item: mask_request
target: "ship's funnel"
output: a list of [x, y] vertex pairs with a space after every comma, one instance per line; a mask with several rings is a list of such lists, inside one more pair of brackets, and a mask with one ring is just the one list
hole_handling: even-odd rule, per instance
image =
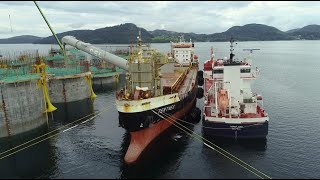
[[71, 36], [64, 36], [62, 39], [62, 43], [65, 44], [72, 46], [76, 48], [85, 52], [89, 53], [89, 54], [106, 61], [118, 67], [127, 71], [128, 71], [129, 67], [128, 68], [127, 60], [115, 55], [101, 49], [94, 46], [89, 43], [86, 43], [76, 39], [75, 37]]

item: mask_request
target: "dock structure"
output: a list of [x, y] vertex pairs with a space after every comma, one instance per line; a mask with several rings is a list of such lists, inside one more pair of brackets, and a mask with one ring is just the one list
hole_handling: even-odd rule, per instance
[[46, 114], [48, 110], [46, 104], [46, 94], [45, 90], [42, 86], [43, 78], [40, 73], [35, 72], [34, 66], [36, 63], [36, 53], [25, 52], [18, 55], [18, 53], [4, 54], [0, 59], [0, 131], [0, 139], [13, 136], [30, 131], [46, 124], [47, 122], [47, 116]]
[[84, 109], [93, 109], [88, 106], [92, 106], [92, 101], [96, 96], [92, 88], [92, 75], [89, 68], [89, 63], [85, 59], [85, 54], [75, 49], [69, 49], [64, 52], [59, 50], [51, 49], [48, 56], [44, 57], [47, 68], [48, 84], [47, 82], [48, 93], [51, 99], [52, 104], [58, 108], [53, 114], [53, 117], [57, 117], [60, 119], [71, 121], [81, 117], [81, 113], [73, 115], [70, 115], [70, 110], [75, 108], [80, 103], [86, 104]]
[[[109, 86], [113, 84], [119, 82], [119, 78], [121, 74], [124, 74], [124, 71], [120, 68], [104, 60], [95, 57], [90, 55], [91, 59], [91, 63], [90, 70], [92, 72], [93, 76], [93, 89], [98, 91], [102, 90], [102, 91], [107, 89], [111, 87]], [[115, 45], [116, 49], [112, 46], [108, 46], [104, 49], [107, 51], [122, 58], [127, 59], [129, 55], [129, 46], [124, 46], [120, 47]]]

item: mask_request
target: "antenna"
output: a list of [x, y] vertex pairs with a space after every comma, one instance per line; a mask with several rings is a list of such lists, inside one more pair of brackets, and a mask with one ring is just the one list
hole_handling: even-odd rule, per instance
[[10, 15], [9, 13], [9, 18], [11, 30], [11, 32], [13, 32], [12, 29], [12, 27]]
[[[183, 33], [181, 36], [178, 36], [180, 40], [180, 43], [184, 43], [185, 42]], [[191, 39], [190, 38], [190, 40], [191, 40]]]
[[249, 54], [247, 59], [244, 61], [247, 63], [252, 64], [252, 52], [255, 50], [261, 50], [259, 49], [252, 48], [250, 49], [243, 49], [243, 51], [250, 51], [250, 54]]
[[137, 37], [138, 41], [138, 45], [141, 46], [142, 41], [141, 34], [141, 29], [139, 29], [139, 35]]
[[141, 48], [142, 44], [141, 33], [141, 29], [139, 29], [139, 36], [137, 37], [138, 39], [138, 43], [139, 53], [138, 54], [139, 62], [142, 62], [142, 46]]
[[261, 50], [259, 49], [243, 49], [243, 51], [250, 51], [251, 54], [254, 50]]
[[231, 37], [230, 42], [231, 43], [230, 46], [230, 62], [234, 61], [233, 60], [234, 55], [233, 52], [234, 49], [233, 48], [234, 39], [235, 38]]

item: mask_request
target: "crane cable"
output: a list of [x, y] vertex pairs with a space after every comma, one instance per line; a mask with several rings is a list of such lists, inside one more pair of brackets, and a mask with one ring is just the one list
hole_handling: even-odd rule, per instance
[[[192, 137], [196, 138], [198, 140], [211, 149], [214, 150], [224, 156], [242, 167], [252, 173], [258, 177], [262, 179], [265, 179], [259, 175], [246, 167], [233, 159], [224, 154], [227, 154], [232, 157], [236, 159], [242, 163], [246, 165], [261, 174], [270, 179], [273, 179], [255, 168], [248, 164], [243, 161], [230, 153], [224, 150], [210, 141], [200, 135], [199, 135], [183, 125], [173, 119], [173, 117], [176, 119], [180, 119], [173, 116], [171, 116], [163, 114], [168, 117], [165, 117], [163, 116], [156, 112], [157, 111], [152, 110], [155, 114], [169, 122], [178, 128], [185, 132]], [[222, 151], [220, 151], [214, 148], [215, 147], [219, 149]], [[209, 144], [214, 146], [214, 147], [211, 146]], [[205, 143], [208, 142], [210, 144]], [[171, 119], [172, 121], [168, 120]], [[176, 125], [179, 124], [180, 126]], [[184, 130], [187, 129], [188, 131]], [[224, 153], [220, 152], [223, 151]], [[184, 127], [186, 129], [183, 129]], [[197, 135], [199, 137], [196, 137]], [[203, 140], [207, 141], [205, 142]], [[182, 126], [183, 128], [181, 128]], [[196, 136], [194, 136], [195, 134]], [[191, 132], [188, 132], [189, 131]]]
[[[0, 156], [18, 148], [36, 140], [40, 138], [50, 134], [54, 132], [58, 131], [60, 132], [55, 133], [55, 134], [38, 141], [30, 145], [23, 148], [17, 150], [4, 156], [0, 157], [0, 161], [1, 160], [12, 155], [25, 149], [32, 146], [37, 144], [41, 142], [51, 138], [59, 134], [75, 127], [79, 125], [80, 123], [79, 123], [73, 126], [62, 131], [59, 131], [60, 130], [66, 127], [83, 119], [92, 115], [92, 117], [82, 122], [81, 123], [82, 124], [83, 124], [91, 120], [92, 120], [99, 115], [108, 110], [113, 106], [111, 105], [104, 108], [101, 110], [90, 114], [76, 120], [61, 127], [49, 132], [38, 137], [28, 141], [15, 147], [0, 153]], [[96, 114], [94, 115], [92, 114]]]
[[[217, 147], [232, 157], [233, 157], [246, 165], [262, 174], [270, 179], [272, 178], [268, 176], [254, 168], [241, 160], [228, 152], [224, 150], [218, 146], [214, 144], [210, 141], [199, 135], [183, 125], [176, 121], [176, 123], [188, 130], [191, 132], [188, 132], [182, 128], [176, 125], [173, 119], [169, 116], [166, 117], [166, 118], [162, 116], [153, 110], [158, 116], [166, 120], [180, 129], [185, 132], [192, 137], [193, 137], [200, 141], [201, 142], [205, 143], [203, 144], [205, 145], [213, 150], [217, 151], [219, 153], [237, 164], [249, 171], [257, 176], [262, 179], [265, 179], [259, 175], [246, 167], [237, 162], [229, 157], [223, 153], [219, 151], [203, 141], [202, 138], [203, 139], [214, 146]], [[196, 135], [197, 136], [199, 136], [201, 138], [200, 140]], [[173, 120], [172, 121], [168, 120], [169, 119]], [[191, 134], [195, 134], [196, 136], [195, 136], [193, 135]], [[167, 117], [168, 119], [166, 119]], [[177, 117], [176, 119], [178, 119]]]
[[34, 3], [38, 9], [43, 18], [48, 26], [53, 35], [58, 43], [62, 51], [64, 51], [64, 49], [61, 43], [53, 30], [50, 25], [45, 16], [38, 5], [36, 1], [34, 1]]

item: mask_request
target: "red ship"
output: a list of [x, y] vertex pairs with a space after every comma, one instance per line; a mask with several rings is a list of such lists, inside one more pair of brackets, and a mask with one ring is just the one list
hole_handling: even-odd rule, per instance
[[203, 109], [203, 130], [204, 134], [219, 137], [236, 138], [265, 138], [268, 133], [268, 128], [269, 118], [263, 107], [263, 101], [262, 96], [252, 92], [251, 89], [251, 83], [259, 76], [260, 72], [258, 68], [252, 68], [251, 55], [253, 50], [259, 50], [257, 49], [245, 49], [251, 52], [249, 57], [242, 60], [235, 60], [233, 52], [233, 39], [231, 39], [230, 59], [213, 59], [213, 50], [211, 50], [212, 58], [204, 63], [204, 101], [205, 101]]

